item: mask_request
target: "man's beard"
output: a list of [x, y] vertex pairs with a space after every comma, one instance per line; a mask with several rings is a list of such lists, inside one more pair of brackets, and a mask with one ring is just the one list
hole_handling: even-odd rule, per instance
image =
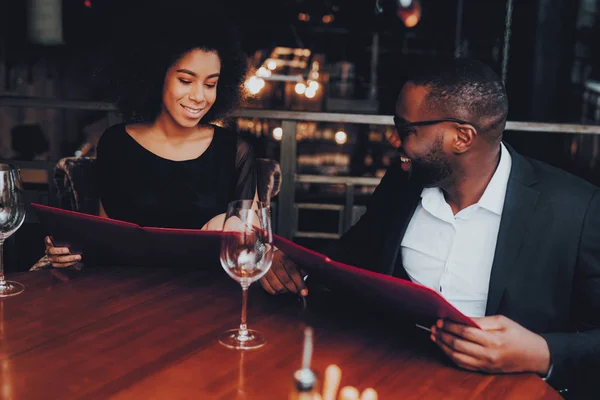
[[442, 134], [436, 138], [433, 146], [425, 156], [411, 159], [411, 178], [418, 182], [421, 185], [425, 187], [435, 187], [452, 176], [452, 168], [443, 150], [443, 141]]

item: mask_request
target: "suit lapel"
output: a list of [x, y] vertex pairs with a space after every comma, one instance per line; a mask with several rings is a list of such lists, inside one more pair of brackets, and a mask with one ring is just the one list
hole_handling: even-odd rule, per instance
[[389, 221], [390, 226], [387, 238], [387, 245], [391, 258], [385, 262], [389, 267], [388, 274], [404, 279], [409, 279], [408, 275], [405, 270], [402, 264], [402, 258], [400, 250], [401, 243], [409, 223], [419, 203], [422, 190], [422, 186], [417, 185], [409, 180], [406, 190], [403, 194], [402, 200], [400, 201], [395, 214]]
[[504, 204], [490, 279], [486, 315], [493, 315], [497, 313], [500, 302], [505, 289], [507, 280], [517, 268], [517, 258], [526, 234], [528, 225], [533, 213], [540, 192], [532, 187], [537, 181], [532, 166], [528, 161], [513, 150], [510, 146], [506, 145], [511, 155], [512, 165]]

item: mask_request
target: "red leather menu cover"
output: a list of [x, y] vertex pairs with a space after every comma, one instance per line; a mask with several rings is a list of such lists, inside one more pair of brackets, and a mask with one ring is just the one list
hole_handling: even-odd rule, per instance
[[218, 231], [204, 231], [189, 229], [159, 228], [143, 227], [142, 230], [148, 234], [146, 239], [153, 255], [153, 263], [156, 265], [166, 265], [196, 268], [205, 268], [217, 265], [220, 269], [219, 258], [221, 244], [222, 232]]
[[315, 275], [325, 284], [333, 288], [337, 287], [365, 296], [385, 306], [390, 307], [399, 314], [411, 316], [415, 322], [428, 327], [434, 324], [437, 319], [447, 319], [470, 326], [479, 327], [474, 321], [460, 312], [437, 292], [422, 285], [405, 280], [355, 267], [334, 261], [321, 254], [305, 248], [279, 236], [274, 235], [275, 245], [289, 257], [303, 267], [311, 274]]
[[127, 222], [31, 203], [41, 223], [52, 237], [56, 246], [68, 246], [72, 253], [83, 254], [83, 263], [90, 259], [95, 265], [126, 266], [193, 267], [204, 268], [217, 264], [222, 232], [179, 229], [143, 227]]

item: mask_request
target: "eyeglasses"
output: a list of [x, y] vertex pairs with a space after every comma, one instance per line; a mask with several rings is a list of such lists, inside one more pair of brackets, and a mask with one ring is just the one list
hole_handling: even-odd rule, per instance
[[465, 124], [473, 126], [479, 132], [479, 127], [474, 123], [454, 118], [447, 118], [435, 120], [421, 121], [409, 123], [410, 122], [401, 122], [400, 118], [394, 116], [394, 124], [396, 129], [399, 133], [404, 132], [413, 127], [420, 126], [428, 126], [435, 125], [441, 123], [448, 122], [452, 122], [460, 124]]

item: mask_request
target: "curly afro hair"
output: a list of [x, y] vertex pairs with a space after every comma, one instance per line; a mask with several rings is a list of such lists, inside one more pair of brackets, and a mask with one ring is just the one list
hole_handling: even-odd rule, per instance
[[243, 82], [248, 71], [248, 62], [240, 42], [238, 33], [227, 19], [219, 11], [174, 4], [170, 6], [139, 12], [124, 17], [120, 24], [121, 28], [114, 31], [109, 50], [109, 61], [101, 74], [105, 77], [104, 83], [108, 99], [115, 102], [119, 111], [127, 122], [150, 122], [155, 120], [161, 111], [164, 78], [168, 69], [185, 54], [194, 49], [216, 52], [222, 62], [216, 101], [200, 123], [208, 123], [220, 120], [239, 105], [243, 97]]

